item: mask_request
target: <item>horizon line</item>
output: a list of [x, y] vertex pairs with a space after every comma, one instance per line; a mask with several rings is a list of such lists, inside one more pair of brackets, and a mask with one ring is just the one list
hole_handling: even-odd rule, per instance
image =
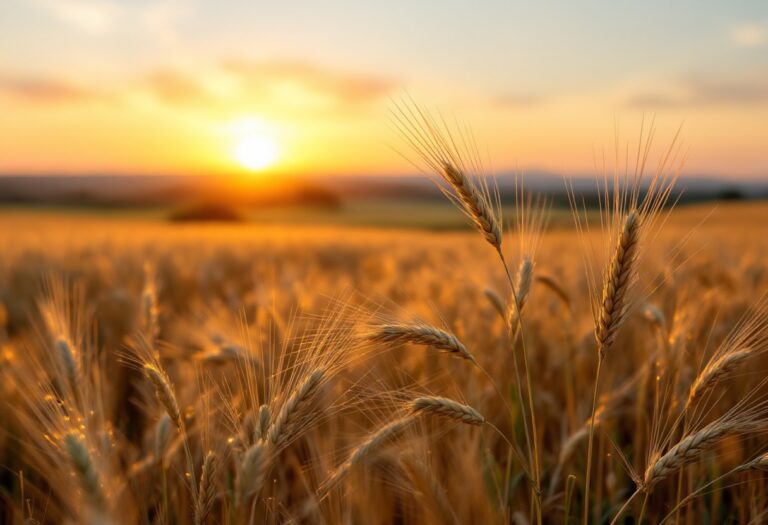
[[[211, 172], [132, 172], [83, 170], [85, 171], [0, 171], [0, 178], [71, 178], [106, 177], [125, 178], [137, 177], [144, 178], [226, 178], [262, 180], [281, 178], [300, 180], [316, 178], [321, 180], [325, 178], [330, 179], [348, 178], [352, 179], [383, 178], [403, 179], [429, 177], [429, 174], [416, 172], [396, 173], [359, 172], [355, 173], [317, 173], [307, 172], [303, 173], [261, 172], [250, 173], [233, 171]], [[580, 179], [602, 178], [604, 175], [598, 172], [560, 172], [546, 169], [530, 168], [525, 170], [515, 169], [497, 170], [485, 175], [495, 178], [526, 177], [542, 177]], [[688, 173], [680, 172], [678, 179], [704, 179], [713, 181], [768, 184], [768, 173], [749, 175], [730, 175], [726, 173], [700, 172]]]

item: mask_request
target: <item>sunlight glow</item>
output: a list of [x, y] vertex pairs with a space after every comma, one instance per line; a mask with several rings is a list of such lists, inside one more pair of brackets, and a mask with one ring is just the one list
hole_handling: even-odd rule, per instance
[[238, 161], [244, 168], [255, 171], [263, 170], [274, 165], [278, 158], [278, 148], [274, 141], [263, 135], [249, 135], [240, 139], [235, 148], [235, 156]]

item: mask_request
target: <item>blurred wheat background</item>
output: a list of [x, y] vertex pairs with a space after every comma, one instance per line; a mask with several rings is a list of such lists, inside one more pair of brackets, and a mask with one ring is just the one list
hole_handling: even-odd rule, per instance
[[[580, 238], [574, 227], [545, 227], [534, 204], [522, 205], [523, 221], [512, 218], [500, 248], [511, 270], [522, 315], [518, 316], [508, 279], [493, 246], [476, 233], [293, 227], [249, 228], [239, 224], [181, 226], [150, 221], [4, 212], [2, 238], [2, 481], [3, 521], [11, 523], [434, 523], [577, 522], [610, 522], [636, 489], [641, 493], [624, 511], [627, 519], [689, 522], [762, 522], [768, 503], [760, 459], [765, 450], [764, 356], [768, 346], [766, 239], [759, 224], [765, 216], [764, 203], [692, 207], [671, 211], [652, 242], [638, 245], [643, 254], [624, 322], [604, 358], [597, 397], [591, 482], [585, 483], [587, 447], [598, 353], [594, 293], [582, 256], [595, 244], [606, 269], [616, 240], [594, 220]], [[727, 426], [708, 442], [683, 450], [689, 457], [651, 484], [645, 471], [680, 442], [712, 424]], [[592, 495], [584, 512], [584, 490]]]

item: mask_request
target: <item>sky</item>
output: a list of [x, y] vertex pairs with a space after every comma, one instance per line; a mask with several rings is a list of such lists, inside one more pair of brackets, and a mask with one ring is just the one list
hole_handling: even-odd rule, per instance
[[414, 168], [401, 154], [407, 150], [390, 123], [393, 103], [407, 97], [469, 128], [494, 172], [544, 170], [566, 175], [590, 173], [607, 150], [637, 137], [642, 120], [656, 119], [656, 147], [662, 153], [681, 124], [686, 159], [685, 174], [768, 180], [768, 1], [597, 1], [543, 0], [538, 2], [425, 0], [294, 1], [226, 0], [1, 0], [0, 5], [0, 173], [196, 174], [259, 173], [316, 175], [413, 173]]

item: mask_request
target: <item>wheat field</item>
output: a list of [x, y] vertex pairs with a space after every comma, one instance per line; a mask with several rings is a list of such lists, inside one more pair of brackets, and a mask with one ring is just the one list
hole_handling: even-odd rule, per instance
[[4, 523], [654, 523], [760, 523], [768, 514], [764, 472], [768, 467], [768, 402], [764, 380], [768, 337], [765, 203], [671, 207], [676, 176], [657, 171], [646, 192], [635, 177], [613, 178], [616, 190], [606, 188], [603, 213], [583, 214], [574, 196], [574, 226], [548, 224], [546, 203], [520, 194], [513, 216], [502, 217], [491, 187], [471, 175], [477, 167], [428, 126], [415, 130], [414, 149], [476, 231], [444, 232], [328, 227], [170, 224], [148, 219], [19, 212], [2, 213], [0, 276], [2, 405], [0, 409], [1, 518]]

